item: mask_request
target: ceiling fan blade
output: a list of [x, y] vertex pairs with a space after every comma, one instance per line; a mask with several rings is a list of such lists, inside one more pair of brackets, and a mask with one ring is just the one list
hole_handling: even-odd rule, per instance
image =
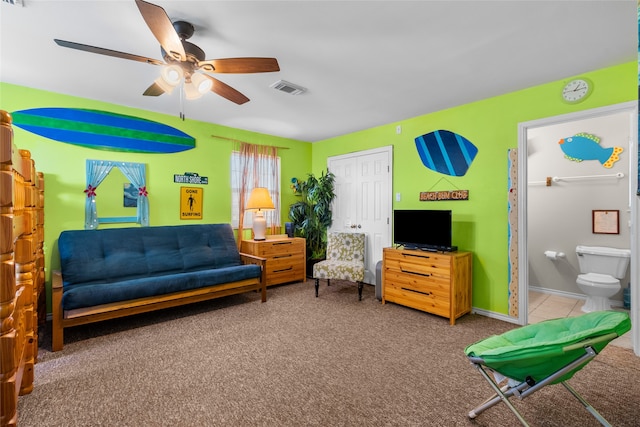
[[168, 52], [175, 60], [186, 61], [186, 54], [180, 38], [175, 30], [171, 21], [163, 8], [154, 4], [141, 0], [136, 0], [137, 5], [143, 18], [154, 35], [166, 52]]
[[60, 46], [79, 50], [94, 53], [125, 59], [138, 61], [155, 65], [165, 65], [164, 62], [154, 59], [137, 55], [88, 45], [57, 39], [53, 40]]
[[206, 72], [219, 73], [250, 73], [273, 72], [280, 71], [279, 64], [275, 58], [244, 57], [246, 58], [231, 58], [208, 60], [198, 62], [198, 67]]
[[145, 96], [157, 96], [161, 95], [166, 92], [155, 82], [152, 85], [147, 88], [143, 94]]
[[212, 81], [213, 85], [211, 91], [239, 105], [243, 104], [249, 101], [249, 98], [230, 86], [210, 76], [203, 73], [202, 75], [206, 77]]

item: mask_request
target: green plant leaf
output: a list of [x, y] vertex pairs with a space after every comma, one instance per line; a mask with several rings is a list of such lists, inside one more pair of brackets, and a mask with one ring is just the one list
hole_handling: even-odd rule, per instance
[[293, 224], [295, 236], [306, 238], [307, 259], [321, 259], [326, 257], [327, 229], [332, 225], [332, 217], [331, 204], [335, 197], [334, 187], [335, 183], [335, 175], [328, 170], [322, 173], [318, 179], [314, 174], [309, 174], [304, 182], [296, 179], [295, 184], [296, 194], [300, 196], [300, 200], [290, 206], [289, 217]]

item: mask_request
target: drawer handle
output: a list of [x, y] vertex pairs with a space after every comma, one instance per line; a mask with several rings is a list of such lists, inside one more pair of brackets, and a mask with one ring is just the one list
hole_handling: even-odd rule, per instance
[[412, 292], [428, 296], [432, 294], [431, 292], [418, 291], [418, 290], [402, 287], [401, 289], [403, 290]]
[[289, 245], [293, 243], [289, 241], [284, 241], [286, 242], [280, 242], [274, 243], [274, 247], [276, 245]]
[[402, 253], [402, 256], [409, 257], [425, 258], [426, 259], [430, 258], [430, 256], [428, 255], [418, 254], [414, 254]]
[[273, 257], [274, 259], [281, 258], [285, 258], [293, 256], [293, 254], [285, 254], [281, 255], [276, 255]]
[[289, 271], [293, 269], [293, 268], [291, 265], [290, 267], [278, 270], [274, 270], [273, 272], [275, 273]]
[[401, 269], [400, 267], [401, 272], [409, 274], [417, 275], [426, 277], [430, 277], [431, 275], [432, 274], [414, 272], [412, 271], [406, 270], [401, 267]]

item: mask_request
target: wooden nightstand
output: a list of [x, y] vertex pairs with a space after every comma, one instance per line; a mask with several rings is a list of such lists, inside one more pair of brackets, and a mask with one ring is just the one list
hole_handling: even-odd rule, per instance
[[267, 236], [267, 240], [260, 241], [250, 240], [243, 240], [241, 244], [241, 252], [266, 258], [266, 276], [267, 286], [297, 281], [306, 281], [306, 249], [305, 239], [297, 237], [291, 238], [286, 237], [276, 236]]

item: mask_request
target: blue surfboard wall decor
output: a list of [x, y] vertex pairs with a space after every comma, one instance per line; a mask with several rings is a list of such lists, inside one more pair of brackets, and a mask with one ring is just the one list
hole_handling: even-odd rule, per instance
[[62, 142], [94, 149], [113, 151], [139, 153], [173, 153], [189, 150], [195, 148], [195, 138], [171, 126], [145, 119], [105, 111], [73, 108], [38, 108], [16, 111], [11, 113], [14, 125], [38, 135]]
[[436, 172], [452, 176], [462, 176], [466, 174], [478, 151], [477, 147], [463, 136], [447, 130], [438, 130], [415, 138], [415, 144], [421, 160], [424, 166]]

